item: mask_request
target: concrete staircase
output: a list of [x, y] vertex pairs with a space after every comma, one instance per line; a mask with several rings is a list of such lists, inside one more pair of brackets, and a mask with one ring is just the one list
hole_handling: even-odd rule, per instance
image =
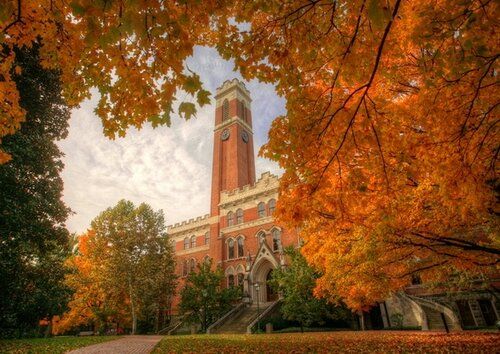
[[259, 311], [257, 311], [257, 306], [254, 304], [248, 307], [245, 307], [233, 316], [227, 319], [217, 330], [211, 333], [227, 333], [225, 334], [234, 333], [246, 333], [248, 325], [250, 325], [253, 320], [257, 318], [258, 314], [262, 314], [267, 308], [273, 304], [273, 302], [268, 302], [259, 304]]

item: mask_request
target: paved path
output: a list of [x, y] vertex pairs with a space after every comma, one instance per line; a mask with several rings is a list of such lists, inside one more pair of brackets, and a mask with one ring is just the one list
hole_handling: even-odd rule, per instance
[[147, 354], [151, 352], [155, 346], [163, 337], [161, 336], [126, 336], [119, 339], [84, 347], [68, 352], [68, 354]]

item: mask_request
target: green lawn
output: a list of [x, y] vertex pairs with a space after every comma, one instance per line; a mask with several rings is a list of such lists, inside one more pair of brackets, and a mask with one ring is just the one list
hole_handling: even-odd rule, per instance
[[438, 332], [406, 331], [380, 331], [348, 332], [299, 333], [250, 335], [200, 335], [178, 336], [166, 336], [155, 349], [153, 353], [263, 353], [369, 353], [497, 353], [500, 349], [500, 334], [479, 332], [475, 333], [467, 332], [460, 332], [449, 334]]
[[0, 353], [13, 353], [48, 354], [55, 354], [64, 353], [69, 350], [85, 346], [112, 340], [119, 338], [116, 336], [90, 336], [88, 337], [62, 337], [44, 338], [22, 339], [0, 340]]

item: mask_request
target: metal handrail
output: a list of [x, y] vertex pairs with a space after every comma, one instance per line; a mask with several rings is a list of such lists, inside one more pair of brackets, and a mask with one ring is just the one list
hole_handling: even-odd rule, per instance
[[251, 334], [252, 332], [253, 327], [263, 318], [282, 301], [280, 300], [278, 300], [274, 302], [267, 308], [254, 319], [247, 327], [247, 334]]
[[212, 331], [219, 327], [222, 323], [226, 321], [227, 318], [238, 312], [243, 308], [245, 307], [245, 303], [242, 302], [236, 306], [229, 311], [224, 315], [221, 317], [207, 328], [206, 333], [208, 334], [212, 333]]

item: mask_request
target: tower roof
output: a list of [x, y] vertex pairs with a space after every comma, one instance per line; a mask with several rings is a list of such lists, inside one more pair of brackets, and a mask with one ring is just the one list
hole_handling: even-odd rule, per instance
[[217, 98], [222, 95], [226, 93], [232, 89], [236, 89], [238, 90], [243, 94], [251, 101], [250, 94], [249, 90], [248, 90], [243, 82], [236, 78], [231, 79], [233, 80], [226, 80], [221, 86], [216, 89], [216, 93], [215, 98]]

